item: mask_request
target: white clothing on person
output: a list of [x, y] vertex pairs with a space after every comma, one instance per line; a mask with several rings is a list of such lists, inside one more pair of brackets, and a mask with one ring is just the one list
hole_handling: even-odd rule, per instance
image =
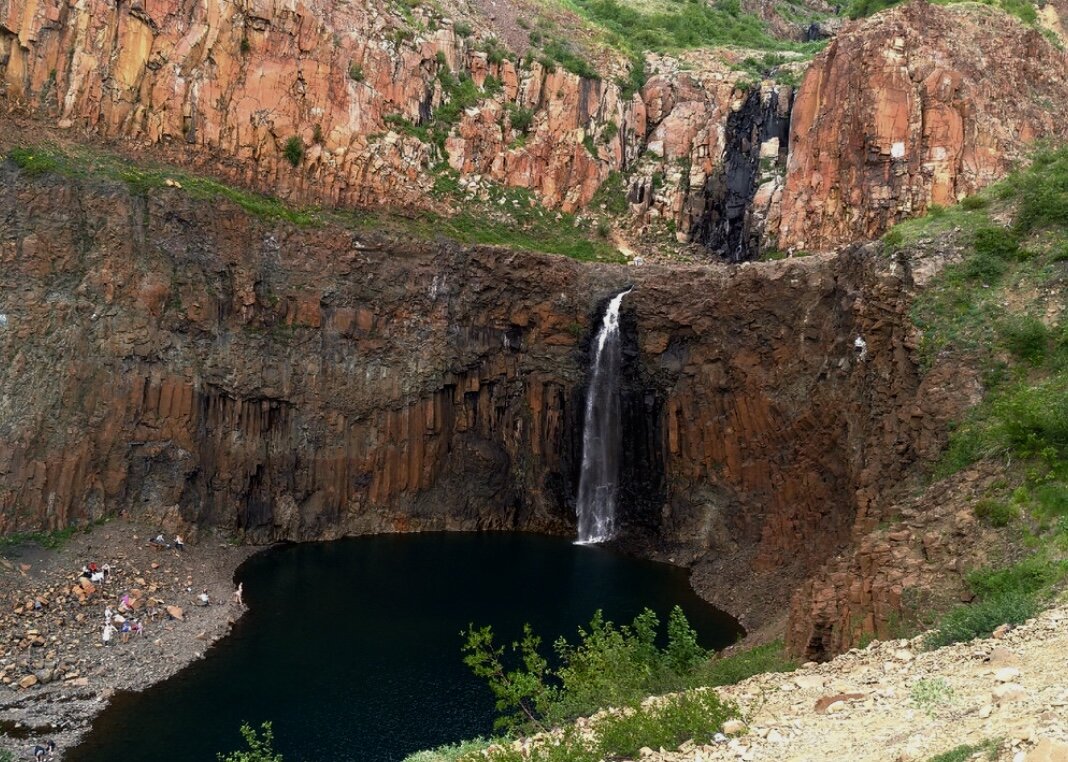
[[104, 626], [102, 636], [103, 642], [106, 646], [110, 642], [112, 635], [115, 631], [114, 626], [109, 622]]
[[198, 597], [199, 600], [199, 604], [205, 606], [209, 605], [209, 597], [206, 592], [202, 592]]

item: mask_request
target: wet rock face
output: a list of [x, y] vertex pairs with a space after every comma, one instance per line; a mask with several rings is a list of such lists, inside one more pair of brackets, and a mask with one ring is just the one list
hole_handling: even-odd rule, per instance
[[698, 217], [695, 221], [692, 238], [719, 257], [735, 263], [753, 258], [759, 254], [764, 237], [765, 213], [769, 198], [761, 204], [754, 204], [759, 184], [763, 179], [773, 185], [781, 185], [781, 167], [785, 165], [788, 147], [788, 135], [791, 92], [789, 88], [758, 88], [750, 92], [738, 110], [731, 112], [726, 121], [724, 154], [721, 165], [707, 181]]
[[[562, 258], [449, 245], [417, 245], [334, 228], [298, 229], [261, 221], [166, 190], [133, 197], [113, 186], [21, 175], [6, 165], [0, 202], [0, 380], [0, 532], [45, 529], [123, 512], [191, 536], [202, 526], [227, 527], [252, 543], [384, 531], [515, 528], [572, 533], [590, 339], [607, 297], [634, 283], [623, 305], [621, 544], [643, 553], [694, 565], [698, 589], [752, 626], [779, 614], [796, 585], [848, 541], [854, 523], [875, 515], [885, 488], [940, 442], [939, 414], [948, 404], [921, 390], [909, 349], [907, 267], [866, 251], [738, 267], [591, 267]], [[854, 349], [859, 335], [869, 350], [863, 358]]]
[[822, 250], [879, 235], [895, 222], [922, 214], [930, 204], [951, 204], [999, 179], [1039, 138], [1063, 138], [1068, 132], [1068, 59], [1035, 29], [1024, 27], [1012, 18], [988, 8], [960, 5], [944, 6], [913, 2], [846, 27], [813, 62], [798, 92], [792, 115], [789, 158], [778, 238], [780, 249]]

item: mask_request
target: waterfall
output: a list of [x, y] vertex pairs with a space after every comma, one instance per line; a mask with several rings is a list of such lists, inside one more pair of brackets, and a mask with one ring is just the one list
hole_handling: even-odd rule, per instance
[[593, 363], [587, 395], [583, 437], [583, 451], [577, 502], [578, 544], [588, 544], [602, 542], [611, 538], [614, 528], [621, 447], [619, 379], [621, 356], [619, 321], [620, 306], [625, 295], [630, 292], [629, 288], [612, 298], [607, 307], [595, 342]]

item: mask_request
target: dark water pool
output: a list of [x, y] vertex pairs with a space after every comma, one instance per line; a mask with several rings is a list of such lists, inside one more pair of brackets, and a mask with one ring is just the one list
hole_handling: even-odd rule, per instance
[[239, 724], [273, 721], [277, 748], [288, 762], [330, 761], [393, 762], [414, 751], [490, 732], [494, 708], [487, 688], [462, 665], [460, 631], [470, 623], [492, 624], [500, 643], [518, 637], [523, 623], [530, 621], [548, 644], [560, 634], [572, 635], [600, 607], [612, 621], [626, 622], [648, 605], [665, 618], [673, 605], [681, 605], [707, 648], [731, 643], [740, 631], [734, 620], [700, 600], [689, 587], [686, 570], [629, 558], [598, 547], [578, 547], [563, 539], [516, 533], [433, 534], [357, 538], [276, 548], [253, 557], [238, 571], [250, 610], [231, 635], [209, 650], [206, 658], [144, 693], [119, 695], [97, 721], [84, 743], [67, 757], [75, 762], [110, 762], [124, 758], [208, 762], [219, 752], [240, 748]]

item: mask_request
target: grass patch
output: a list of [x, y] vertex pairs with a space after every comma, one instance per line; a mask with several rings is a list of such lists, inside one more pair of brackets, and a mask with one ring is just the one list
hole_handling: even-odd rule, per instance
[[791, 50], [814, 52], [822, 47], [822, 43], [799, 43], [781, 40], [770, 34], [761, 20], [742, 11], [739, 0], [721, 0], [711, 3], [700, 0], [676, 0], [667, 7], [642, 10], [619, 0], [570, 0], [570, 5], [589, 20], [612, 33], [616, 38], [617, 47], [634, 52], [648, 50], [666, 52], [687, 48], [732, 45], [763, 50]]
[[431, 750], [419, 751], [406, 757], [402, 762], [460, 762], [467, 759], [476, 758], [482, 758], [482, 752], [496, 741], [475, 738], [454, 744], [447, 744]]
[[1004, 624], [1016, 625], [1024, 622], [1035, 615], [1039, 609], [1036, 600], [1031, 596], [1014, 594], [1002, 596], [955, 608], [943, 617], [936, 630], [928, 634], [923, 641], [927, 648], [932, 649], [960, 642], [965, 642], [982, 637], [989, 637], [995, 629]]
[[738, 715], [737, 707], [720, 699], [713, 691], [693, 691], [670, 696], [651, 706], [632, 705], [592, 719], [586, 732], [580, 731], [574, 725], [564, 728], [554, 740], [535, 743], [528, 756], [505, 745], [490, 748], [486, 751], [476, 750], [457, 757], [411, 756], [404, 762], [473, 762], [486, 759], [497, 762], [598, 762], [605, 760], [637, 759], [642, 747], [673, 749], [691, 739], [701, 743], [709, 742], [725, 721]]
[[967, 762], [979, 754], [983, 754], [987, 760], [995, 760], [1000, 746], [1000, 741], [992, 739], [977, 745], [965, 744], [960, 745], [948, 751], [930, 758], [926, 762]]
[[0, 550], [8, 549], [30, 544], [34, 544], [47, 549], [58, 549], [65, 544], [79, 531], [79, 527], [71, 526], [63, 529], [41, 532], [30, 532], [18, 533], [4, 536], [0, 536]]
[[787, 657], [782, 639], [727, 656], [716, 656], [705, 667], [702, 676], [703, 685], [720, 686], [734, 684], [758, 674], [788, 672], [796, 670], [800, 665], [797, 661]]
[[[947, 5], [959, 2], [976, 2], [999, 9], [1010, 15], [1014, 16], [1027, 25], [1036, 26], [1038, 17], [1036, 7], [1030, 0], [933, 0], [934, 4]], [[845, 14], [853, 20], [873, 15], [878, 12], [899, 4], [903, 0], [853, 0], [846, 6]]]

